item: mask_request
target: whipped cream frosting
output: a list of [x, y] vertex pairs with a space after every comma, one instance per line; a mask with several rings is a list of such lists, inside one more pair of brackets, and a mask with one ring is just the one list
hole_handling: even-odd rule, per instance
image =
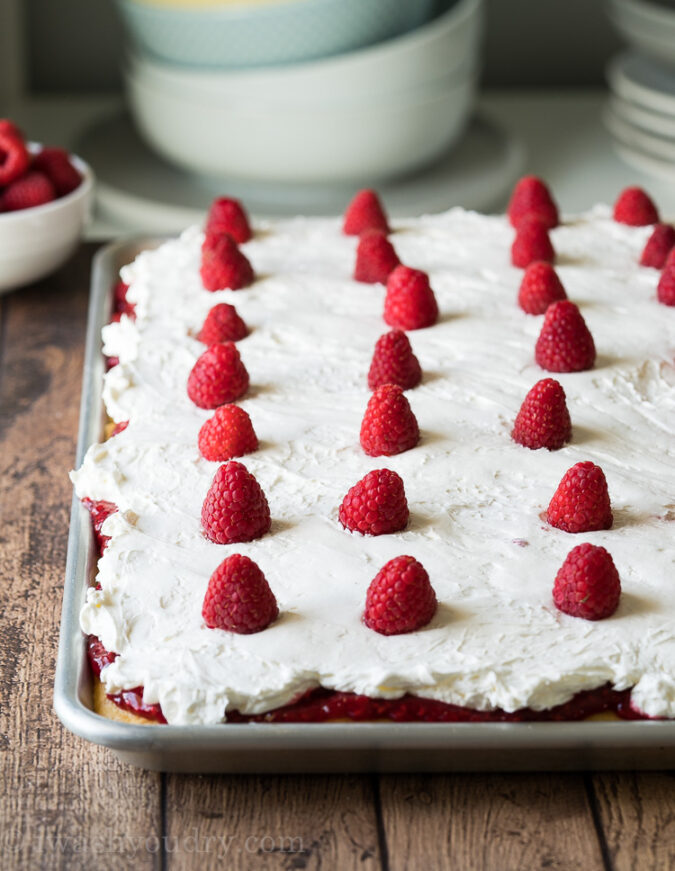
[[[636, 265], [651, 229], [617, 225], [604, 206], [552, 230], [559, 276], [594, 336], [599, 358], [593, 371], [556, 375], [565, 388], [573, 425], [573, 441], [558, 452], [531, 451], [511, 441], [510, 431], [523, 397], [545, 373], [534, 363], [534, 347], [543, 319], [524, 314], [515, 303], [522, 271], [509, 266], [513, 232], [505, 219], [454, 209], [444, 214], [394, 222], [392, 241], [403, 263], [428, 271], [442, 313], [436, 326], [407, 334], [424, 370], [423, 384], [406, 394], [421, 426], [419, 446], [393, 458], [369, 458], [359, 446], [359, 428], [369, 395], [366, 378], [376, 339], [388, 329], [382, 318], [384, 287], [353, 282], [356, 239], [342, 236], [338, 219], [301, 219], [257, 225], [254, 239], [243, 247], [259, 278], [242, 291], [205, 292], [199, 278], [201, 231], [194, 227], [123, 269], [138, 316], [103, 328], [105, 352], [121, 360], [105, 377], [104, 402], [114, 421], [130, 420], [127, 430], [91, 449], [73, 478], [78, 496], [113, 501], [120, 508], [102, 527], [111, 540], [97, 567], [100, 590], [89, 589], [80, 626], [120, 655], [100, 675], [109, 694], [142, 684], [146, 703], [159, 703], [170, 724], [217, 723], [233, 708], [251, 714], [270, 710], [317, 686], [387, 698], [411, 693], [477, 709], [547, 709], [606, 682], [633, 690], [633, 703], [648, 715], [675, 717], [675, 368], [675, 311], [656, 302], [657, 271]], [[218, 465], [199, 455], [196, 434], [212, 412], [196, 409], [186, 394], [187, 376], [204, 347], [194, 337], [212, 305], [232, 302], [252, 331], [238, 346], [252, 385], [240, 404], [251, 416], [261, 449], [241, 460], [260, 482], [271, 506], [272, 532], [256, 542], [223, 546], [207, 541], [199, 528], [202, 503]], [[200, 611], [210, 574], [234, 551], [250, 556], [262, 568], [279, 603], [280, 618], [264, 632], [246, 636], [205, 628]], [[361, 623], [367, 586], [386, 560], [409, 553], [426, 567], [440, 604], [430, 625], [412, 634], [383, 637]], [[592, 623], [557, 612], [551, 594], [554, 576], [570, 549], [585, 541], [605, 546], [613, 556], [623, 587], [619, 610], [611, 618]], [[565, 470], [580, 460], [594, 460], [606, 473], [616, 523], [609, 530], [573, 536], [549, 526], [541, 517]], [[337, 508], [348, 489], [370, 470], [385, 466], [403, 477], [411, 514], [409, 527], [401, 533], [368, 538], [342, 529]]]

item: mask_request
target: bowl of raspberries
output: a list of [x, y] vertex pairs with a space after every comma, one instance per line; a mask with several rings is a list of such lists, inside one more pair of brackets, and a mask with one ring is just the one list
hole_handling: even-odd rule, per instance
[[61, 148], [47, 146], [27, 141], [19, 128], [8, 119], [0, 119], [0, 293], [32, 283], [60, 267], [74, 251], [81, 237], [91, 204], [94, 174], [85, 162]]

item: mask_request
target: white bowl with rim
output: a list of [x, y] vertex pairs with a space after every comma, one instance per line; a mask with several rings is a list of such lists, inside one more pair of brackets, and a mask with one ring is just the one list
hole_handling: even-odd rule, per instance
[[[87, 163], [75, 155], [70, 155], [71, 161], [82, 177], [82, 181], [76, 189], [64, 196], [42, 205], [15, 211], [0, 213], [0, 293], [5, 293], [43, 278], [63, 265], [75, 250], [81, 238], [91, 207], [94, 179], [93, 172]], [[41, 149], [41, 145], [30, 143], [30, 150], [34, 154]]]
[[395, 101], [373, 97], [355, 102], [326, 101], [323, 105], [291, 105], [251, 99], [198, 101], [177, 92], [159, 91], [131, 79], [127, 82], [131, 110], [140, 134], [159, 155], [192, 172], [217, 178], [285, 182], [350, 182], [371, 184], [420, 169], [447, 151], [463, 132], [475, 100], [477, 70], [467, 64], [463, 76], [399, 95]]

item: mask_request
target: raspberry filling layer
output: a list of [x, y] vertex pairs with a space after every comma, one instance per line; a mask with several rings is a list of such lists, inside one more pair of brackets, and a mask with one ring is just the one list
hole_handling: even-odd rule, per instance
[[[527, 708], [514, 712], [506, 712], [502, 710], [480, 711], [409, 695], [394, 700], [372, 698], [361, 695], [318, 688], [305, 693], [294, 702], [260, 715], [244, 715], [237, 711], [228, 712], [227, 723], [263, 722], [268, 723], [318, 723], [332, 720], [414, 722], [522, 722], [545, 721], [555, 722], [581, 720], [598, 713], [611, 712], [624, 720], [650, 719], [630, 706], [630, 689], [619, 691], [605, 685], [593, 690], [580, 692], [567, 702], [544, 711], [537, 711]], [[109, 694], [108, 698], [121, 708], [158, 723], [166, 723], [160, 705], [143, 703], [143, 687], [137, 687], [115, 694]], [[102, 669], [116, 658], [117, 654], [108, 652], [97, 637], [89, 636], [87, 644], [88, 657], [94, 674], [98, 677]]]

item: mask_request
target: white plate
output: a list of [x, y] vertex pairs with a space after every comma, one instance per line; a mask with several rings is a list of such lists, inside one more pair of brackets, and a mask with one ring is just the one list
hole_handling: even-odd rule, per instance
[[647, 132], [622, 119], [608, 107], [605, 112], [604, 120], [611, 133], [625, 144], [642, 152], [649, 154], [658, 159], [671, 162], [675, 168], [675, 139], [663, 137]]
[[609, 110], [605, 114], [605, 123], [613, 137], [613, 144], [620, 157], [628, 164], [634, 168], [649, 175], [675, 183], [675, 140], [669, 140], [651, 141], [656, 139], [623, 122]]
[[[651, 59], [675, 69], [675, 10], [671, 11], [643, 2], [638, 3], [633, 0], [610, 0], [608, 12], [611, 20], [619, 32], [627, 41], [631, 47], [644, 54]], [[655, 18], [651, 13], [654, 9], [658, 13]]]
[[655, 64], [633, 53], [624, 53], [612, 59], [607, 68], [607, 78], [612, 90], [622, 98], [648, 109], [675, 117], [675, 73], [671, 73]]
[[609, 105], [613, 114], [626, 123], [652, 134], [667, 138], [675, 138], [675, 117], [652, 111], [612, 95]]
[[[97, 204], [102, 217], [118, 226], [121, 232], [174, 233], [192, 223], [200, 222], [214, 196], [227, 194], [241, 198], [249, 210], [260, 217], [279, 217], [297, 214], [326, 215], [341, 213], [354, 192], [353, 185], [257, 184], [233, 180], [223, 181], [192, 175], [165, 163], [141, 141], [127, 116], [117, 115], [93, 125], [78, 142], [77, 149], [94, 166], [97, 176]], [[487, 212], [503, 206], [513, 183], [523, 169], [525, 159], [524, 148], [491, 119], [480, 116], [472, 120], [461, 141], [434, 165], [413, 175], [378, 186], [392, 216], [407, 216], [441, 211], [455, 205]]]

